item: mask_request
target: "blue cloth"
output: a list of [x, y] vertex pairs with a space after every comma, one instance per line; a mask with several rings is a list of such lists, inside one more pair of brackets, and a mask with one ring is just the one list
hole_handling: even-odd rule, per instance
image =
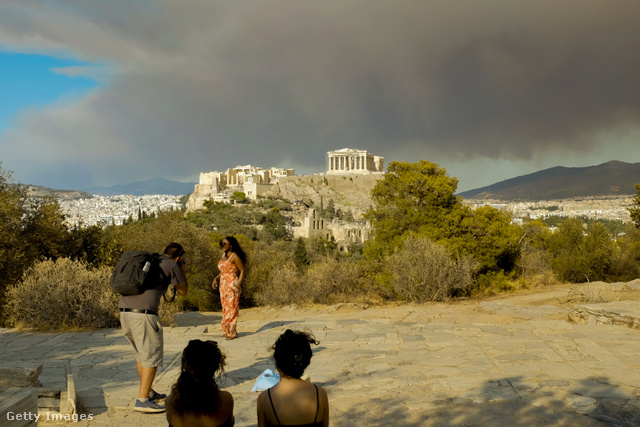
[[270, 388], [277, 384], [280, 380], [279, 373], [273, 371], [269, 369], [263, 371], [257, 379], [251, 391], [253, 392], [258, 391], [262, 391]]

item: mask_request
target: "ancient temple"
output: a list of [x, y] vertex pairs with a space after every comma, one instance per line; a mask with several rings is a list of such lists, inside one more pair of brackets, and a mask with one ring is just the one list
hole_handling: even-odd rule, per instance
[[374, 156], [365, 150], [352, 149], [347, 148], [327, 152], [327, 174], [358, 174], [381, 173], [384, 171], [384, 158], [379, 156]]

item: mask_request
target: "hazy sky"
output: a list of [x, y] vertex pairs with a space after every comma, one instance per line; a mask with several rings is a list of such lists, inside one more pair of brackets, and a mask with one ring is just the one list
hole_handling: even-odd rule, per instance
[[162, 176], [180, 181], [197, 181], [199, 173], [248, 164], [293, 168], [300, 174], [325, 171], [326, 151], [347, 147], [364, 149], [385, 158], [385, 162], [431, 160], [459, 179], [459, 190], [464, 191], [554, 166], [589, 166], [612, 160], [640, 163], [640, 2], [624, 0], [482, 0], [383, 0], [262, 1], [166, 0], [1, 0], [0, 5], [0, 159], [3, 169], [11, 170], [15, 181], [66, 189], [111, 185]]

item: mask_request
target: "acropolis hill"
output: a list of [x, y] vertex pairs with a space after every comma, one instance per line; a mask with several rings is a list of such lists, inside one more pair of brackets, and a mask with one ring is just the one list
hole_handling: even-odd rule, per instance
[[289, 200], [294, 203], [311, 201], [316, 205], [333, 200], [336, 209], [349, 210], [357, 220], [371, 205], [370, 192], [376, 182], [384, 173], [384, 158], [370, 154], [365, 150], [345, 148], [327, 153], [327, 169], [325, 173], [296, 176], [294, 169], [284, 169], [272, 167], [268, 169], [247, 165], [228, 169], [224, 172], [201, 172], [199, 181], [187, 203], [187, 212], [202, 209], [206, 200], [210, 200], [229, 203], [234, 192], [242, 191], [250, 200], [259, 197], [276, 197]]

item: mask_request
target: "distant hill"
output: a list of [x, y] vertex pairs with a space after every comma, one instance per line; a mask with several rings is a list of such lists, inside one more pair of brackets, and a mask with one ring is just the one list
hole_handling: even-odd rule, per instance
[[25, 189], [27, 196], [36, 198], [49, 196], [53, 197], [57, 199], [66, 200], [71, 200], [84, 198], [88, 198], [93, 197], [89, 193], [81, 191], [75, 190], [60, 190], [52, 189], [40, 186], [18, 184], [21, 188]]
[[116, 185], [108, 187], [90, 187], [81, 189], [92, 194], [104, 196], [122, 195], [124, 194], [137, 196], [158, 194], [179, 196], [188, 194], [193, 192], [196, 183], [187, 183], [168, 180], [164, 178], [157, 178], [149, 180], [138, 181], [127, 184]]
[[640, 183], [640, 163], [628, 163], [617, 161], [611, 161], [600, 165], [588, 167], [554, 167], [530, 174], [502, 181], [492, 185], [459, 193], [463, 198], [472, 199], [495, 199], [507, 201], [531, 201], [600, 196], [611, 196], [636, 195], [635, 183]]

